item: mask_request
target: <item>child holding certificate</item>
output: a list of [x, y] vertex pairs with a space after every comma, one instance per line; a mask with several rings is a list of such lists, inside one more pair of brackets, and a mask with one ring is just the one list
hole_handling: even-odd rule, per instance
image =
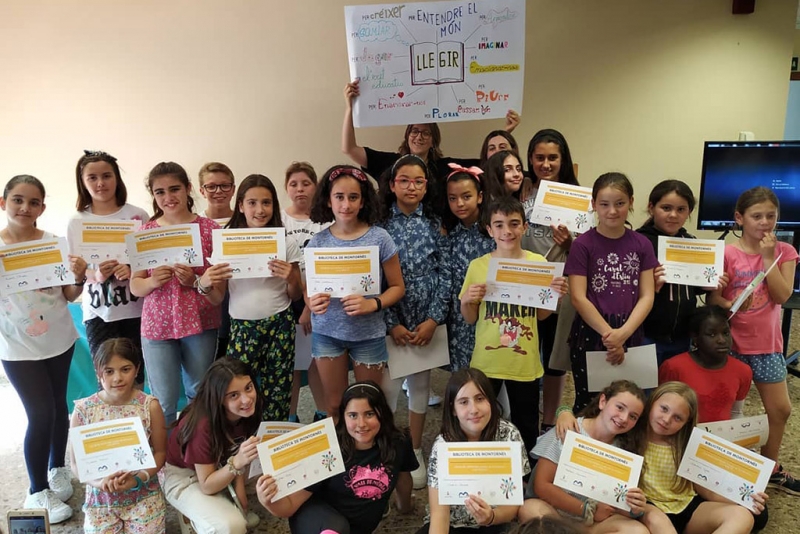
[[471, 261], [492, 251], [495, 247], [494, 240], [487, 235], [484, 220], [484, 212], [492, 198], [494, 189], [481, 175], [483, 171], [476, 167], [464, 168], [456, 165], [448, 176], [446, 182], [449, 211], [444, 214], [443, 221], [447, 234], [450, 251], [444, 271], [451, 274], [451, 289], [447, 328], [450, 357], [450, 372], [469, 367], [475, 343], [475, 325], [467, 323], [460, 311], [460, 299], [459, 294]]
[[[407, 344], [424, 347], [429, 344], [438, 325], [444, 323], [448, 308], [450, 289], [450, 273], [444, 272], [444, 260], [447, 254], [447, 241], [442, 229], [440, 219], [433, 212], [434, 208], [426, 202], [427, 184], [427, 169], [423, 161], [415, 155], [401, 156], [392, 168], [388, 184], [383, 184], [384, 210], [382, 225], [397, 244], [406, 290], [404, 297], [396, 304], [388, 309], [385, 315], [387, 330], [396, 345], [403, 346]], [[415, 489], [425, 488], [426, 474], [421, 447], [425, 416], [429, 402], [430, 369], [406, 376], [410, 432], [414, 449], [420, 468], [412, 473]], [[395, 408], [402, 378], [397, 378], [385, 386], [389, 405]]]
[[400, 513], [413, 513], [411, 472], [418, 467], [409, 438], [395, 426], [393, 415], [381, 390], [375, 382], [355, 382], [344, 392], [336, 425], [336, 431], [345, 467], [344, 472], [282, 498], [273, 500], [279, 488], [270, 473], [260, 477], [256, 487], [259, 500], [268, 511], [279, 517], [289, 518], [290, 531], [294, 534], [318, 533], [325, 529], [353, 534], [371, 534], [376, 529], [389, 505], [391, 494], [396, 488], [395, 501]]
[[[133, 295], [129, 286], [131, 274], [130, 266], [115, 260], [106, 260], [101, 262], [92, 261], [94, 267], [87, 270], [87, 279], [83, 289], [82, 306], [84, 323], [90, 351], [93, 355], [106, 339], [122, 337], [130, 339], [136, 346], [141, 346], [141, 319], [143, 300]], [[121, 177], [116, 157], [104, 152], [85, 152], [76, 165], [77, 213], [70, 219], [67, 236], [72, 250], [82, 241], [81, 228], [83, 221], [140, 220], [143, 224], [150, 217], [143, 209], [127, 203], [127, 189]], [[140, 366], [140, 382], [144, 379], [142, 366]]]
[[[229, 280], [227, 284], [230, 300], [231, 327], [227, 355], [247, 363], [254, 372], [258, 390], [264, 398], [262, 421], [284, 421], [288, 419], [294, 367], [295, 318], [291, 305], [292, 300], [302, 298], [302, 283], [298, 265], [302, 256], [294, 241], [286, 242], [286, 260], [274, 259], [269, 262], [270, 277]], [[255, 174], [246, 177], [240, 184], [236, 199], [236, 209], [226, 228], [250, 228], [281, 227], [280, 207], [275, 186], [266, 176]]]
[[[260, 441], [255, 435], [260, 424], [262, 399], [255, 386], [252, 372], [244, 362], [230, 358], [221, 358], [213, 363], [204, 377], [197, 391], [197, 398], [182, 411], [180, 418], [168, 438], [163, 488], [167, 501], [184, 516], [189, 519], [197, 533], [217, 533], [244, 534], [247, 528], [258, 525], [258, 516], [249, 511], [245, 484], [250, 463], [258, 458], [257, 446]], [[247, 516], [232, 502], [228, 494], [231, 487]]]
[[576, 238], [571, 247], [564, 271], [569, 277], [571, 301], [577, 312], [570, 335], [570, 356], [575, 386], [575, 398], [573, 412], [577, 413], [588, 404], [591, 398], [588, 387], [586, 351], [606, 351], [608, 363], [619, 364], [625, 359], [625, 348], [641, 346], [643, 337], [641, 325], [651, 310], [654, 296], [654, 283], [653, 270], [658, 264], [652, 245], [645, 237], [627, 228], [627, 217], [633, 202], [633, 187], [627, 177], [621, 173], [611, 172], [602, 175], [595, 181], [592, 192], [592, 204], [597, 216], [597, 226]]
[[774, 231], [779, 216], [779, 201], [774, 192], [767, 187], [755, 187], [742, 193], [736, 203], [734, 218], [741, 231], [741, 236], [736, 242], [725, 246], [725, 269], [731, 280], [726, 288], [713, 291], [708, 301], [729, 310], [741, 293], [747, 289], [755, 277], [769, 270], [768, 274], [756, 286], [730, 321], [733, 343], [732, 355], [751, 367], [755, 384], [767, 413], [769, 425], [769, 438], [761, 450], [762, 455], [776, 462], [775, 471], [770, 479], [769, 486], [800, 497], [800, 481], [783, 469], [778, 459], [786, 424], [792, 409], [786, 382], [786, 370], [781, 329], [781, 305], [792, 296], [798, 253], [792, 245], [777, 240]]
[[[497, 250], [471, 261], [461, 291], [461, 311], [467, 323], [476, 324], [475, 345], [470, 366], [483, 371], [490, 379], [496, 396], [505, 382], [511, 410], [511, 420], [519, 429], [527, 450], [532, 449], [539, 434], [537, 409], [531, 409], [530, 400], [538, 398], [540, 378], [543, 372], [540, 362], [537, 321], [550, 315], [552, 311], [525, 306], [483, 300], [487, 288], [486, 284], [491, 258], [520, 259], [543, 262], [546, 258], [521, 248], [521, 238], [527, 226], [522, 203], [510, 196], [503, 196], [491, 203], [488, 213], [487, 231], [495, 241]], [[550, 287], [560, 296], [566, 293], [566, 280], [562, 277], [555, 277]]]
[[[650, 531], [638, 520], [645, 515], [645, 496], [639, 488], [629, 488], [625, 501], [631, 509], [630, 513], [565, 490], [553, 484], [563, 446], [554, 427], [540, 438], [530, 455], [538, 459], [532, 486], [534, 496], [545, 501], [562, 514], [586, 525], [590, 534], [616, 533], [621, 534], [646, 534]], [[644, 392], [634, 383], [621, 380], [614, 382], [597, 395], [581, 414], [577, 421], [578, 433], [612, 445], [618, 437], [632, 429], [643, 412], [645, 400]], [[661, 514], [659, 525], [669, 525], [667, 518]], [[651, 523], [656, 524], [658, 518], [652, 518]], [[530, 519], [524, 514], [522, 520]], [[659, 533], [664, 530], [652, 530]], [[660, 514], [654, 510], [653, 515]]]
[[[645, 456], [640, 486], [649, 503], [644, 507], [649, 510], [656, 508], [666, 514], [675, 530], [670, 530], [650, 522], [653, 514], [646, 514], [642, 521], [652, 532], [706, 534], [721, 532], [732, 534], [748, 534], [754, 526], [754, 516], [749, 510], [721, 496], [676, 475], [677, 471], [693, 430], [697, 422], [697, 397], [690, 387], [680, 382], [666, 382], [651, 393], [645, 406], [644, 414], [633, 431], [623, 438], [627, 450]], [[766, 493], [754, 494], [755, 508], [759, 514], [765, 509]]]
[[[162, 404], [167, 424], [175, 421], [182, 379], [188, 399], [195, 398], [196, 389], [205, 372], [214, 360], [217, 340], [217, 330], [221, 322], [219, 305], [225, 293], [222, 282], [230, 275], [225, 274], [226, 264], [193, 268], [181, 263], [134, 272], [131, 281], [131, 293], [144, 299], [141, 334], [143, 353], [151, 390]], [[199, 225], [203, 258], [212, 257], [212, 230], [219, 227], [214, 221], [193, 213], [194, 202], [190, 194], [191, 185], [185, 170], [178, 163], [162, 161], [149, 172], [148, 187], [153, 197], [154, 217], [143, 226], [143, 230], [160, 228], [190, 223]]]
[[[135, 471], [116, 471], [101, 479], [87, 482], [84, 509], [84, 531], [88, 533], [115, 532], [135, 534], [159, 534], [165, 531], [166, 506], [157, 475], [164, 464], [166, 456], [167, 436], [163, 413], [157, 399], [135, 388], [135, 379], [142, 360], [139, 347], [128, 338], [114, 338], [104, 341], [93, 355], [94, 367], [102, 390], [87, 398], [76, 400], [71, 425], [77, 427], [89, 424], [133, 417], [140, 417], [147, 433], [157, 467]], [[74, 453], [70, 447], [72, 471], [78, 477]]]
[[377, 246], [379, 259], [382, 269], [380, 289], [387, 288], [379, 295], [366, 298], [358, 293], [339, 298], [331, 298], [330, 292], [308, 295], [309, 306], [312, 312], [312, 353], [321, 375], [326, 378], [323, 386], [328, 414], [338, 418], [340, 402], [348, 381], [348, 359], [352, 360], [356, 380], [371, 380], [376, 383], [381, 383], [388, 358], [386, 346], [386, 328], [382, 310], [393, 305], [402, 298], [405, 288], [396, 246], [390, 235], [377, 225], [379, 207], [376, 193], [366, 175], [358, 168], [347, 165], [337, 165], [325, 172], [314, 198], [310, 219], [318, 223], [334, 222], [331, 226], [313, 236], [306, 248], [326, 247], [341, 248]]
[[[7, 377], [17, 393], [26, 412], [28, 422], [23, 449], [30, 486], [23, 508], [48, 509], [50, 523], [59, 523], [71, 517], [72, 509], [65, 503], [73, 494], [69, 469], [63, 465], [68, 441], [69, 415], [66, 399], [68, 376], [77, 334], [66, 303], [80, 295], [85, 278], [86, 262], [78, 256], [69, 256], [70, 269], [78, 283], [15, 293], [0, 298], [0, 332], [0, 359]], [[45, 189], [41, 181], [29, 174], [12, 177], [4, 188], [0, 206], [7, 216], [7, 226], [0, 231], [0, 245], [13, 245], [55, 237], [36, 227], [36, 221], [44, 210]]]
[[[515, 426], [501, 417], [501, 410], [490, 380], [482, 371], [471, 367], [454, 372], [446, 385], [441, 432], [434, 441], [428, 472], [428, 489], [430, 512], [418, 534], [463, 534], [470, 533], [491, 534], [504, 532], [510, 522], [523, 515], [528, 519], [554, 513], [553, 509], [540, 500], [527, 499], [522, 507], [513, 505], [492, 507], [478, 495], [470, 495], [464, 502], [464, 506], [439, 505], [438, 459], [435, 453], [438, 443], [475, 441], [498, 442], [514, 442], [519, 443], [524, 476], [530, 473], [530, 465], [521, 435]], [[524, 508], [524, 514], [519, 513]]]

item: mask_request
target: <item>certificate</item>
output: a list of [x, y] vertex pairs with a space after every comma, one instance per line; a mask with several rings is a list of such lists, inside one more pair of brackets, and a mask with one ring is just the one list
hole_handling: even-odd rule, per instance
[[551, 310], [556, 310], [560, 295], [554, 290], [550, 286], [554, 278], [563, 276], [564, 263], [552, 263], [523, 260], [513, 260], [490, 258], [484, 300], [488, 301], [508, 303]]
[[756, 450], [765, 444], [769, 435], [769, 429], [767, 416], [764, 414], [756, 416], [747, 417], [724, 421], [713, 422], [698, 424], [697, 427], [716, 436], [724, 439], [747, 449]]
[[32, 241], [0, 247], [0, 294], [5, 295], [48, 287], [69, 285], [75, 283], [75, 277], [69, 268], [68, 259], [68, 248], [66, 239], [62, 237], [56, 237]]
[[692, 432], [689, 442], [678, 470], [678, 475], [753, 511], [754, 503], [752, 495], [765, 490], [775, 462], [730, 442], [695, 427]]
[[[276, 437], [305, 426], [303, 424], [291, 422], [269, 422], [261, 422], [256, 435], [262, 443], [270, 440]], [[261, 462], [251, 462], [248, 477], [251, 478], [262, 475]]]
[[571, 232], [582, 233], [594, 226], [594, 222], [592, 206], [592, 189], [587, 187], [541, 181], [539, 187], [535, 201], [535, 207], [530, 218], [531, 223], [546, 225], [565, 225]]
[[70, 441], [72, 445], [78, 470], [80, 483], [102, 478], [118, 471], [133, 471], [157, 467], [140, 417], [127, 418], [95, 423], [70, 429]]
[[227, 263], [231, 266], [233, 279], [257, 278], [273, 276], [268, 267], [268, 261], [275, 259], [286, 260], [285, 228], [242, 228], [240, 229], [216, 229], [212, 230], [213, 256], [210, 260], [211, 263]]
[[435, 330], [429, 344], [424, 346], [413, 345], [397, 346], [389, 334], [386, 339], [389, 372], [392, 379], [406, 376], [449, 364], [449, 349], [447, 331], [445, 325], [440, 325]]
[[724, 270], [724, 241], [718, 240], [707, 240], [658, 236], [658, 261], [665, 267], [667, 283], [701, 287], [716, 287], [720, 277]]
[[78, 221], [79, 226], [78, 233], [80, 240], [75, 247], [75, 254], [80, 256], [89, 263], [96, 264], [109, 260], [115, 260], [124, 264], [129, 264], [125, 235], [138, 230], [142, 224], [140, 220], [111, 220], [97, 221]]
[[478, 495], [490, 505], [523, 505], [523, 496], [521, 448], [521, 442], [442, 442], [437, 443], [438, 481], [439, 505], [463, 505], [466, 498], [471, 494]]
[[588, 383], [589, 392], [599, 392], [615, 380], [626, 379], [634, 382], [644, 389], [654, 388], [658, 386], [658, 367], [655, 344], [627, 348], [623, 363], [614, 366], [606, 360], [607, 352], [603, 351], [587, 351], [586, 355]]
[[198, 224], [183, 224], [139, 231], [125, 235], [125, 238], [132, 271], [151, 269], [161, 266], [169, 266], [179, 263], [194, 267], [200, 267], [204, 265], [200, 233]]
[[362, 295], [380, 295], [380, 269], [379, 250], [377, 246], [368, 246], [356, 248], [345, 247], [339, 248], [305, 248], [304, 253], [306, 268], [306, 278], [308, 295], [327, 293], [336, 298], [357, 294]]
[[275, 478], [278, 488], [277, 494], [272, 499], [278, 499], [338, 474], [344, 472], [344, 464], [332, 418], [326, 418], [260, 444], [258, 450], [262, 472], [270, 474]]
[[572, 431], [568, 431], [563, 446], [553, 484], [570, 492], [602, 502], [616, 508], [631, 511], [625, 499], [629, 488], [637, 486], [643, 463], [643, 457], [626, 451]]

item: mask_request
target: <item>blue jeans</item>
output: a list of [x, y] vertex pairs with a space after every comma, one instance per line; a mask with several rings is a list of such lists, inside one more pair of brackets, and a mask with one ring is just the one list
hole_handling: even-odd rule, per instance
[[151, 391], [161, 404], [167, 425], [175, 421], [180, 393], [180, 382], [182, 378], [185, 392], [189, 400], [194, 398], [198, 387], [206, 371], [214, 361], [217, 338], [217, 329], [210, 329], [198, 334], [179, 339], [153, 340], [142, 337], [142, 346], [148, 383]]

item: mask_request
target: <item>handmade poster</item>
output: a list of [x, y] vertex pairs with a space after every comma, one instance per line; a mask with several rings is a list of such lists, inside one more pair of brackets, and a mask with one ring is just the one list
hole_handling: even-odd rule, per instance
[[586, 355], [588, 383], [589, 392], [600, 392], [613, 381], [623, 379], [632, 381], [644, 389], [654, 388], [658, 386], [658, 365], [655, 344], [631, 347], [626, 350], [623, 363], [615, 366], [606, 360], [607, 356], [607, 351], [587, 351]]
[[503, 118], [510, 109], [522, 112], [525, 50], [525, 0], [496, 0], [491, 2], [479, 1], [451, 1], [345, 6], [345, 18], [350, 78], [360, 80], [360, 96], [354, 100], [353, 119], [355, 127], [421, 123], [436, 123], [482, 119]]
[[484, 300], [488, 301], [509, 303], [550, 310], [555, 310], [558, 304], [560, 295], [554, 290], [550, 286], [554, 278], [563, 276], [564, 263], [556, 263], [538, 262], [523, 260], [512, 260], [492, 258], [489, 264]]
[[295, 348], [295, 371], [305, 371], [309, 369], [312, 360], [311, 351], [311, 333], [307, 334], [305, 333], [302, 325], [298, 324], [296, 325]]
[[80, 483], [102, 478], [119, 471], [135, 471], [157, 467], [140, 417], [131, 417], [96, 423], [70, 428], [70, 438], [77, 465]]
[[757, 416], [739, 418], [731, 420], [703, 423], [697, 425], [697, 427], [716, 436], [724, 439], [747, 449], [756, 450], [765, 444], [769, 435], [768, 419], [765, 413]]
[[338, 474], [344, 472], [344, 465], [332, 417], [321, 420], [257, 445], [263, 473], [271, 474], [275, 478], [278, 488], [277, 493], [273, 499], [278, 499]]
[[124, 264], [129, 264], [126, 239], [126, 235], [139, 230], [142, 224], [140, 220], [88, 220], [86, 221], [75, 221], [79, 224], [78, 233], [80, 240], [76, 245], [74, 253], [82, 257], [87, 263], [96, 264], [113, 259]]
[[602, 502], [619, 509], [631, 511], [625, 499], [629, 488], [637, 487], [643, 463], [643, 457], [568, 430], [563, 446], [554, 480], [555, 485], [576, 494]]
[[[279, 421], [279, 422], [266, 421], [261, 423], [257, 431], [256, 435], [262, 443], [274, 438], [303, 427], [304, 425], [300, 423]], [[261, 462], [252, 461], [250, 467], [248, 477], [253, 478], [262, 474]]]
[[380, 295], [380, 271], [379, 250], [377, 246], [368, 246], [355, 248], [346, 247], [338, 248], [305, 248], [304, 253], [306, 268], [306, 279], [308, 296], [320, 293], [328, 293], [334, 298], [339, 298], [350, 295]]
[[70, 285], [76, 282], [74, 275], [69, 269], [68, 248], [66, 239], [62, 237], [49, 238], [0, 247], [0, 295], [6, 296], [11, 294], [48, 287]]
[[565, 225], [572, 233], [584, 233], [594, 226], [594, 219], [592, 207], [592, 189], [588, 187], [542, 181], [539, 185], [535, 202], [535, 208], [532, 212], [529, 222], [549, 226]]
[[689, 442], [678, 470], [678, 475], [753, 511], [754, 503], [752, 495], [765, 490], [775, 462], [726, 440], [715, 436], [695, 426], [692, 432]]
[[702, 287], [716, 287], [720, 277], [724, 270], [724, 241], [718, 240], [707, 240], [658, 236], [658, 260], [665, 268], [666, 283]]
[[209, 259], [210, 264], [227, 263], [232, 269], [232, 279], [260, 278], [272, 276], [268, 266], [269, 261], [275, 259], [286, 260], [285, 228], [242, 228], [240, 229], [212, 229], [213, 257]]
[[449, 364], [449, 347], [446, 326], [440, 325], [435, 330], [430, 342], [426, 346], [413, 345], [397, 346], [390, 335], [385, 339], [389, 356], [388, 363], [390, 378], [395, 379]]
[[169, 266], [179, 263], [193, 267], [202, 267], [204, 264], [199, 227], [197, 224], [183, 224], [138, 231], [125, 236], [132, 271], [151, 269], [161, 266]]
[[522, 505], [523, 495], [521, 450], [522, 444], [518, 442], [442, 442], [437, 443], [438, 481], [439, 505], [463, 505], [466, 498], [471, 494], [479, 496], [491, 505]]

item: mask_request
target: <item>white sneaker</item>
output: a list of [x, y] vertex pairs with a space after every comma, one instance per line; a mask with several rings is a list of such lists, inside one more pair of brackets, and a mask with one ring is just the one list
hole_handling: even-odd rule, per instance
[[429, 395], [428, 406], [432, 406], [431, 407], [440, 405], [442, 402], [442, 397], [434, 393], [433, 390], [430, 390]]
[[48, 473], [48, 480], [49, 486], [59, 500], [66, 503], [72, 496], [74, 491], [71, 481], [72, 474], [69, 468], [65, 467], [59, 467], [57, 468], [51, 468]]
[[421, 449], [415, 449], [414, 452], [417, 460], [419, 464], [418, 468], [411, 472], [413, 485], [413, 489], [417, 490], [425, 488], [427, 484], [427, 473], [425, 461]]
[[57, 498], [54, 492], [50, 489], [46, 489], [33, 494], [28, 494], [24, 502], [23, 508], [28, 509], [45, 509], [48, 513], [50, 523], [54, 524], [62, 522], [70, 518], [73, 514], [73, 510], [66, 504]]
[[249, 530], [253, 529], [258, 526], [261, 520], [259, 516], [255, 513], [249, 510], [246, 515], [246, 521], [247, 529]]

